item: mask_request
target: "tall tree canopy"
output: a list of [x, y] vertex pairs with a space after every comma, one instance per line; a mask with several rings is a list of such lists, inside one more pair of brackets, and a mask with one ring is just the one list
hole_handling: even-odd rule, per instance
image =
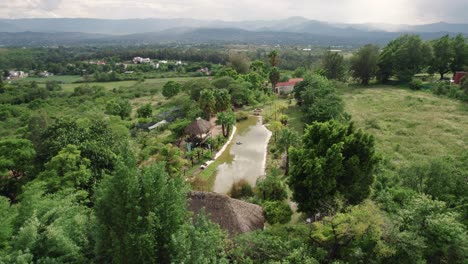
[[316, 75], [308, 75], [305, 79], [294, 87], [294, 95], [296, 99], [301, 106], [301, 110], [303, 111], [305, 121], [309, 123], [311, 122], [318, 121], [323, 122], [334, 118], [338, 118], [343, 115], [344, 107], [341, 97], [339, 96], [333, 83], [322, 76]]
[[370, 80], [375, 77], [378, 69], [378, 65], [379, 47], [369, 44], [358, 50], [356, 54], [355, 53], [351, 59], [351, 64], [350, 68], [353, 78], [360, 80], [361, 84], [368, 85]]
[[324, 74], [328, 79], [343, 80], [345, 79], [346, 68], [345, 67], [344, 61], [344, 57], [340, 54], [337, 52], [326, 51], [328, 52], [323, 56], [322, 61], [322, 66]]
[[389, 43], [383, 50], [379, 57], [380, 77], [381, 81], [385, 81], [394, 74], [400, 81], [407, 82], [410, 82], [414, 75], [422, 71], [423, 68], [428, 65], [431, 60], [431, 49], [429, 45], [423, 42], [420, 36], [416, 35], [404, 35]]
[[440, 74], [440, 79], [443, 80], [444, 75], [450, 71], [450, 64], [454, 59], [454, 52], [449, 35], [447, 35], [431, 42], [432, 45], [433, 55], [432, 59], [430, 63], [430, 69], [432, 72], [436, 72]]
[[272, 51], [268, 54], [269, 62], [271, 66], [272, 67], [276, 67], [279, 63], [279, 55], [278, 51], [274, 50]]
[[324, 123], [314, 123], [306, 128], [303, 138], [303, 147], [290, 149], [291, 166], [289, 184], [293, 194], [293, 199], [297, 202], [300, 211], [310, 214], [326, 211], [328, 206], [332, 206], [336, 197], [340, 196], [351, 204], [357, 204], [363, 201], [370, 193], [370, 187], [374, 179], [373, 172], [378, 160], [375, 154], [374, 145], [374, 138], [360, 130], [356, 131], [352, 124], [343, 125], [335, 121], [331, 121]]
[[461, 33], [454, 38], [452, 39], [451, 44], [453, 51], [454, 55], [453, 59], [450, 64], [450, 70], [454, 73], [463, 70], [465, 66], [466, 68], [468, 65], [468, 44], [466, 39]]

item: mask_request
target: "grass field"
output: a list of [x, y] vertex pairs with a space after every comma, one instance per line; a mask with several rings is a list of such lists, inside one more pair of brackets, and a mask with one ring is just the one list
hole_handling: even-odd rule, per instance
[[74, 82], [82, 80], [82, 76], [68, 75], [57, 75], [45, 78], [39, 77], [29, 77], [16, 80], [15, 82], [30, 82], [34, 81], [40, 84], [44, 84], [48, 81], [57, 81], [64, 84], [70, 84]]
[[356, 126], [374, 135], [376, 139], [377, 150], [397, 168], [405, 166], [410, 162], [421, 160], [428, 160], [440, 156], [451, 156], [455, 157], [468, 152], [468, 106], [458, 101], [439, 97], [427, 92], [418, 92], [392, 87], [379, 86], [371, 88], [348, 88], [343, 95], [346, 106], [346, 111], [351, 114]]
[[[205, 78], [203, 77], [178, 77], [174, 78], [164, 78], [150, 79], [146, 79], [143, 83], [139, 84], [142, 86], [161, 87], [167, 82], [171, 80], [182, 83], [197, 78]], [[128, 81], [106, 82], [93, 82], [85, 83], [91, 86], [95, 85], [104, 87], [105, 89], [110, 90], [115, 88], [126, 87], [130, 87], [138, 84], [138, 81], [132, 81]], [[81, 85], [84, 85], [84, 83], [67, 83], [62, 85], [63, 89], [67, 91], [73, 91], [74, 88]]]

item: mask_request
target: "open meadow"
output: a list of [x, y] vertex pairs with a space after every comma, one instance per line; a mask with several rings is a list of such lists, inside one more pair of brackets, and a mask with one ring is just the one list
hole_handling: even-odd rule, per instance
[[352, 115], [352, 119], [358, 128], [361, 128], [375, 136], [377, 151], [398, 168], [407, 165], [411, 162], [429, 160], [436, 157], [447, 156], [457, 157], [468, 151], [468, 111], [466, 105], [456, 100], [438, 97], [428, 92], [407, 90], [394, 87], [379, 86], [368, 88], [349, 88], [344, 92], [343, 97], [346, 107], [346, 111]]

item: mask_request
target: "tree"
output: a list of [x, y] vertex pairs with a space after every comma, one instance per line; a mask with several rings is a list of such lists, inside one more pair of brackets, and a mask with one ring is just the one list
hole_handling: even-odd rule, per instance
[[[325, 250], [326, 254], [327, 263], [332, 263], [337, 260], [349, 263], [360, 263], [364, 262], [375, 263], [381, 263], [393, 254], [392, 248], [383, 241], [385, 225], [387, 220], [384, 215], [375, 204], [369, 201], [365, 201], [364, 203], [350, 208], [348, 211], [325, 217], [320, 221], [313, 222], [310, 238], [313, 244]], [[354, 253], [359, 251], [359, 254]]]
[[146, 219], [141, 219], [141, 208], [139, 204], [140, 195], [140, 187], [135, 163], [131, 157], [127, 157], [125, 163], [119, 160], [112, 177], [108, 176], [103, 179], [97, 188], [95, 195], [96, 199], [94, 209], [97, 224], [96, 241], [96, 260], [102, 262], [125, 263], [131, 259], [137, 262], [139, 249], [138, 240], [139, 232], [145, 232], [148, 226], [141, 227]]
[[430, 63], [430, 68], [431, 72], [436, 72], [440, 74], [440, 80], [443, 80], [444, 75], [450, 71], [450, 64], [454, 58], [454, 52], [449, 35], [447, 35], [431, 42], [432, 45], [433, 55], [432, 59]]
[[113, 99], [109, 101], [106, 105], [106, 113], [111, 115], [115, 115], [120, 116], [122, 120], [123, 119], [130, 117], [130, 115], [132, 111], [132, 107], [129, 101], [127, 100], [122, 99], [118, 98], [119, 99]]
[[90, 184], [91, 175], [90, 166], [90, 160], [81, 156], [81, 152], [75, 145], [68, 145], [63, 149], [45, 165], [45, 171], [41, 172], [38, 177], [41, 180], [47, 183], [48, 188], [51, 192], [55, 192], [61, 189], [69, 188], [76, 189], [82, 189], [90, 191], [93, 185]]
[[386, 81], [391, 75], [395, 74], [398, 79], [403, 82], [410, 82], [414, 75], [422, 71], [423, 68], [427, 66], [431, 60], [431, 50], [430, 46], [422, 41], [420, 36], [416, 35], [403, 35], [388, 44], [384, 49], [379, 58], [380, 76], [379, 80]]
[[468, 44], [465, 37], [461, 34], [459, 34], [454, 38], [453, 38], [451, 42], [451, 46], [453, 51], [453, 59], [450, 64], [450, 69], [452, 73], [463, 70], [463, 66], [468, 66]]
[[224, 67], [226, 68], [223, 68], [217, 72], [216, 73], [215, 78], [228, 77], [230, 77], [234, 79], [237, 79], [239, 76], [238, 72], [234, 69], [229, 67]]
[[200, 92], [200, 97], [199, 102], [201, 110], [202, 109], [206, 116], [208, 120], [210, 119], [216, 108], [216, 103], [214, 94], [213, 90], [209, 89], [205, 89]]
[[226, 89], [216, 89], [215, 91], [214, 89], [215, 105], [215, 111], [218, 112], [229, 110], [230, 110], [231, 106], [231, 95], [230, 95], [228, 90]]
[[181, 85], [178, 83], [174, 81], [168, 81], [163, 87], [162, 93], [165, 98], [166, 96], [166, 99], [173, 97], [179, 93], [181, 89]]
[[137, 109], [138, 118], [139, 117], [144, 118], [148, 118], [152, 116], [153, 108], [151, 104], [149, 103], [147, 104], [146, 104]]
[[329, 79], [340, 80], [344, 79], [345, 72], [344, 57], [340, 54], [337, 52], [326, 51], [328, 52], [323, 56], [322, 61], [322, 66], [324, 73], [325, 76]]
[[14, 236], [10, 238], [11, 247], [8, 251], [8, 255], [2, 258], [2, 262], [9, 263], [88, 263], [92, 262], [90, 252], [92, 252], [91, 234], [92, 222], [91, 209], [84, 205], [80, 192], [62, 192], [51, 194], [47, 194], [45, 183], [38, 181], [34, 181], [25, 186], [17, 205], [17, 215], [15, 221], [15, 232]]
[[112, 177], [106, 177], [98, 188], [95, 209], [99, 232], [96, 237], [98, 262], [127, 263], [170, 263], [173, 258], [182, 254], [180, 247], [173, 238], [178, 236], [184, 229], [187, 219], [186, 201], [187, 189], [181, 177], [170, 177], [165, 171], [163, 163], [144, 168], [139, 174], [133, 159], [127, 156], [128, 161], [119, 163], [118, 168]]
[[467, 243], [466, 238], [467, 234], [465, 225], [459, 222], [460, 217], [457, 213], [448, 211], [445, 203], [431, 198], [423, 194], [413, 196], [397, 212], [398, 221], [395, 230], [393, 241], [405, 241], [404, 243], [396, 242], [394, 246], [396, 250], [396, 255], [391, 259], [391, 263], [415, 263], [419, 262], [436, 263], [463, 263], [466, 258], [466, 251]]
[[378, 69], [378, 65], [379, 47], [369, 44], [359, 49], [357, 53], [352, 56], [351, 60], [351, 64], [350, 68], [353, 78], [359, 79], [362, 85], [368, 85], [370, 80], [375, 77]]
[[224, 250], [226, 235], [217, 224], [212, 223], [202, 211], [193, 217], [193, 225], [189, 224], [185, 225], [182, 232], [178, 232], [173, 238], [175, 245], [180, 248], [175, 250], [175, 254], [172, 258], [172, 263], [228, 263]]
[[316, 75], [311, 75], [306, 77], [304, 81], [296, 85], [294, 89], [295, 98], [299, 100], [304, 116], [305, 121], [309, 123], [316, 121], [323, 122], [343, 116], [344, 108], [343, 102], [340, 96], [339, 96], [333, 83], [322, 76]]
[[269, 79], [272, 85], [272, 90], [274, 91], [278, 82], [279, 82], [280, 78], [280, 72], [277, 67], [273, 67], [270, 71], [269, 75]]
[[229, 136], [231, 127], [236, 124], [236, 117], [234, 113], [230, 111], [226, 112], [223, 112], [219, 113], [215, 124], [223, 126], [222, 127], [222, 132], [224, 137], [228, 137]]
[[374, 180], [373, 172], [378, 160], [375, 154], [374, 143], [374, 138], [360, 130], [355, 131], [353, 124], [343, 125], [335, 121], [330, 121], [323, 123], [316, 122], [306, 128], [303, 138], [303, 148], [290, 148], [291, 167], [289, 185], [293, 193], [293, 198], [298, 204], [299, 211], [304, 212], [310, 215], [319, 212], [325, 212], [335, 201], [336, 197], [341, 196], [350, 204], [357, 204], [364, 200], [370, 193], [370, 187]]
[[33, 168], [33, 160], [36, 156], [36, 152], [32, 144], [29, 140], [23, 139], [6, 138], [0, 140], [0, 190], [1, 194], [6, 196], [15, 201], [16, 196], [19, 192], [22, 184], [23, 184], [32, 178], [29, 174]]
[[397, 47], [397, 40], [395, 39], [388, 43], [386, 47], [384, 47], [378, 58], [378, 65], [377, 78], [379, 81], [384, 83], [388, 81], [393, 74], [394, 72], [393, 66], [394, 67], [393, 55]]
[[250, 67], [250, 63], [249, 60], [244, 54], [240, 53], [231, 53], [229, 56], [229, 67], [233, 68], [236, 72], [240, 74], [244, 74], [248, 73]]
[[[11, 240], [11, 237], [14, 231], [14, 221], [16, 217], [16, 212], [15, 208], [10, 205], [10, 200], [5, 197], [0, 196], [0, 252], [1, 252], [8, 248]], [[0, 260], [2, 259], [1, 256], [3, 254], [0, 254]]]
[[279, 63], [279, 56], [278, 51], [275, 50], [271, 51], [268, 55], [268, 56], [271, 67], [275, 68]]
[[298, 146], [300, 142], [300, 138], [298, 134], [294, 131], [291, 130], [287, 128], [285, 128], [280, 131], [278, 140], [276, 144], [278, 144], [277, 145], [281, 151], [286, 153], [285, 175], [289, 175], [289, 148]]
[[254, 60], [250, 65], [250, 70], [253, 72], [260, 74], [260, 75], [265, 77], [266, 67], [265, 63], [263, 61], [259, 60]]

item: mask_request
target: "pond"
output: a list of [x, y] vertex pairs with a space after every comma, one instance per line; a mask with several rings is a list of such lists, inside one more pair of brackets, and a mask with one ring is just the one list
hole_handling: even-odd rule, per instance
[[265, 172], [266, 153], [268, 142], [271, 136], [271, 132], [262, 125], [261, 117], [250, 116], [247, 120], [239, 122], [236, 126], [237, 130], [232, 141], [218, 160], [221, 164], [217, 167], [213, 189], [214, 192], [225, 194], [229, 192], [233, 184], [241, 180], [245, 180], [253, 187], [259, 177], [263, 176]]

